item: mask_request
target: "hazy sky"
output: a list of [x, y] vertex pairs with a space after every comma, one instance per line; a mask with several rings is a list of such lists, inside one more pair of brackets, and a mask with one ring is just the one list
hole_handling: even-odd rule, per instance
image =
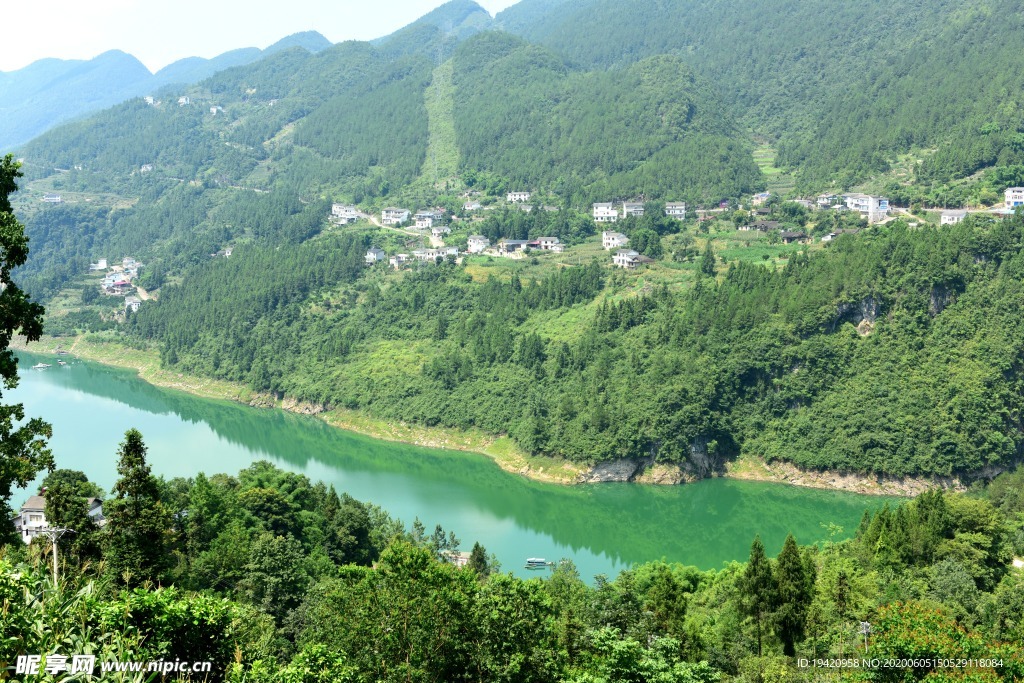
[[[315, 29], [334, 43], [350, 39], [367, 40], [385, 35], [407, 24], [444, 2], [444, 0], [51, 0], [45, 3], [3, 2], [0, 42], [0, 71], [17, 70], [41, 58], [88, 59], [113, 48], [129, 52], [154, 71], [178, 59], [191, 56], [212, 57], [232, 49], [251, 46], [263, 48], [292, 33]], [[517, 0], [476, 0], [493, 15]]]

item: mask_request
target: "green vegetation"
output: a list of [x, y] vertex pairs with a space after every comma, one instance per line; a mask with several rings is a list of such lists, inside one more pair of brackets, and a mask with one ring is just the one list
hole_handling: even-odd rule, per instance
[[[993, 665], [967, 664], [956, 671], [971, 680], [1014, 681], [1023, 675], [1024, 574], [1009, 568], [1010, 552], [1023, 550], [1024, 503], [1007, 493], [1022, 490], [1024, 468], [969, 495], [932, 491], [863, 519], [854, 539], [801, 548], [791, 535], [776, 558], [767, 557], [759, 540], [754, 538], [749, 562], [710, 572], [663, 562], [645, 563], [587, 585], [568, 559], [529, 581], [503, 573], [479, 543], [460, 557], [461, 542], [438, 525], [430, 533], [418, 519], [409, 528], [374, 506], [262, 461], [237, 473], [153, 481], [164, 515], [160, 535], [173, 560], [140, 586], [125, 589], [121, 577], [143, 575], [146, 559], [121, 567], [105, 561], [120, 543], [115, 521], [88, 532], [93, 546], [63, 544], [64, 578], [55, 585], [49, 575], [48, 540], [7, 545], [0, 560], [0, 630], [0, 663], [14, 663], [19, 655], [41, 653], [92, 653], [99, 662], [160, 659], [213, 662], [209, 676], [192, 678], [252, 683], [278, 681], [623, 681], [687, 683], [820, 680], [820, 669], [795, 667], [796, 658], [866, 657], [858, 623], [871, 623], [870, 657], [918, 659], [922, 664], [849, 671], [854, 680], [939, 680], [950, 672], [938, 659], [992, 659]], [[70, 505], [96, 490], [80, 473], [56, 470], [50, 478]], [[143, 437], [131, 430], [121, 448], [145, 468]], [[125, 469], [115, 489], [128, 490], [135, 476]], [[469, 556], [461, 569], [454, 559]]]

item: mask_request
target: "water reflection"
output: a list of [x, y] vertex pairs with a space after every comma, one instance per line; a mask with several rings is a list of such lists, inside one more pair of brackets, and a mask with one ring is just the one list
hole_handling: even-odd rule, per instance
[[454, 530], [467, 546], [477, 539], [497, 555], [506, 569], [518, 569], [526, 556], [572, 557], [586, 576], [614, 571], [635, 562], [663, 558], [709, 568], [746, 557], [752, 536], [760, 534], [769, 552], [777, 552], [789, 531], [805, 544], [827, 536], [822, 524], [834, 523], [852, 531], [865, 507], [883, 503], [877, 498], [750, 482], [715, 480], [679, 487], [645, 487], [623, 484], [565, 487], [538, 483], [504, 472], [483, 456], [383, 442], [332, 428], [314, 418], [205, 399], [152, 387], [128, 372], [79, 361], [39, 371], [27, 370], [41, 358], [22, 354], [22, 383], [11, 395], [26, 404], [27, 414], [42, 416], [54, 425], [53, 447], [59, 466], [80, 469], [107, 489], [114, 483], [116, 447], [126, 428], [137, 427], [146, 437], [154, 472], [168, 477], [220, 472], [234, 473], [260, 457], [332, 484], [358, 498], [374, 502], [410, 523], [413, 517]]

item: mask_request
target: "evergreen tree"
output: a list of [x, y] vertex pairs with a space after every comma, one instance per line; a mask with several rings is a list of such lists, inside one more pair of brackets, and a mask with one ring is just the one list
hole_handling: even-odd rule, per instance
[[482, 580], [490, 574], [490, 570], [485, 549], [479, 542], [475, 542], [473, 547], [467, 564], [467, 568], [475, 572]]
[[775, 578], [776, 584], [777, 609], [775, 615], [778, 634], [782, 641], [784, 654], [791, 657], [795, 655], [795, 643], [803, 638], [808, 610], [813, 597], [813, 585], [809, 582], [803, 559], [791, 533], [786, 539], [782, 550], [777, 558]]
[[711, 240], [708, 239], [699, 264], [699, 268], [701, 273], [706, 276], [712, 277], [715, 275], [716, 257], [714, 253]]
[[60, 556], [66, 563], [70, 557], [78, 565], [92, 559], [98, 559], [98, 546], [95, 536], [98, 527], [89, 516], [87, 500], [66, 481], [57, 480], [45, 490], [46, 509], [45, 516], [51, 526], [72, 530], [60, 542]]
[[[17, 332], [31, 341], [37, 340], [42, 332], [43, 307], [30, 301], [11, 279], [11, 271], [24, 264], [28, 256], [28, 243], [23, 227], [13, 214], [9, 196], [17, 190], [16, 178], [22, 175], [11, 154], [0, 159], [0, 377], [4, 389], [13, 389], [18, 383], [17, 360], [8, 348], [13, 335]], [[50, 425], [37, 418], [24, 421], [24, 410], [22, 404], [0, 405], [0, 543], [15, 538], [9, 501], [14, 488], [25, 487], [44, 469], [52, 469], [54, 464], [52, 455], [44, 440], [53, 435]]]
[[108, 568], [112, 575], [129, 586], [135, 586], [147, 581], [159, 581], [168, 567], [167, 540], [171, 525], [170, 516], [161, 502], [158, 483], [145, 459], [147, 450], [139, 430], [131, 429], [125, 433], [125, 440], [120, 444], [118, 470], [119, 478], [114, 487], [115, 498], [104, 505], [107, 522], [107, 554]]
[[756, 635], [758, 657], [762, 656], [764, 635], [776, 602], [776, 584], [770, 562], [765, 553], [764, 546], [757, 535], [752, 544], [748, 563], [739, 582], [742, 610], [754, 623]]

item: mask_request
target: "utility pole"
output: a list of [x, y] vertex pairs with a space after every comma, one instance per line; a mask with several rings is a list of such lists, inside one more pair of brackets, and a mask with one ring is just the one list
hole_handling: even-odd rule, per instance
[[51, 527], [47, 527], [40, 532], [51, 540], [52, 548], [52, 554], [54, 587], [56, 587], [58, 582], [59, 576], [58, 542], [61, 537], [67, 533], [76, 533], [73, 529], [67, 528]]

